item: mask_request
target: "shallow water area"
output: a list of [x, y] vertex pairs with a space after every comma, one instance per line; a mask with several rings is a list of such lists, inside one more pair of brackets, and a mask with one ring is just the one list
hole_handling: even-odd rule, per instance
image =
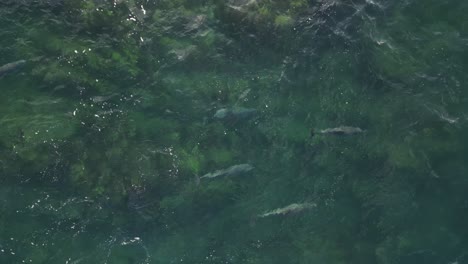
[[429, 263], [468, 263], [468, 200], [467, 192], [468, 122], [468, 30], [468, 4], [463, 1], [430, 1], [344, 0], [330, 1], [200, 0], [194, 1], [94, 0], [3, 0], [0, 4], [0, 194], [0, 263], [114, 263], [118, 264], [143, 263], [360, 263], [397, 264]]

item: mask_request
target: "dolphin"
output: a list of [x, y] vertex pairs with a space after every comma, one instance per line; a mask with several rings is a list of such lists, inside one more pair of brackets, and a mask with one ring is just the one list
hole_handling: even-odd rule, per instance
[[220, 170], [210, 173], [208, 173], [200, 177], [200, 179], [207, 178], [212, 178], [224, 176], [236, 176], [250, 171], [254, 169], [253, 165], [247, 164], [241, 164], [237, 165], [234, 165], [226, 169]]
[[258, 217], [262, 218], [272, 216], [281, 215], [285, 215], [293, 213], [297, 213], [305, 210], [310, 209], [317, 207], [317, 204], [313, 203], [294, 203], [284, 207], [280, 208], [258, 215]]
[[340, 127], [333, 128], [329, 128], [321, 130], [320, 130], [317, 132], [316, 132], [312, 129], [310, 133], [311, 133], [311, 136], [315, 135], [315, 133], [322, 134], [343, 135], [350, 135], [357, 134], [365, 132], [366, 131], [358, 127], [344, 126], [338, 126]]
[[0, 77], [2, 77], [12, 73], [16, 71], [20, 68], [26, 64], [26, 60], [19, 60], [14, 62], [8, 63], [0, 67]]
[[228, 168], [214, 171], [215, 172], [208, 173], [200, 177], [196, 175], [196, 184], [199, 185], [201, 179], [210, 179], [218, 177], [229, 176], [235, 176], [243, 174], [249, 172], [255, 168], [252, 165], [248, 164], [237, 164], [239, 165], [234, 165]]
[[235, 107], [233, 108], [224, 108], [217, 110], [215, 114], [214, 113], [214, 118], [220, 120], [244, 120], [249, 119], [257, 114], [257, 110], [252, 108]]

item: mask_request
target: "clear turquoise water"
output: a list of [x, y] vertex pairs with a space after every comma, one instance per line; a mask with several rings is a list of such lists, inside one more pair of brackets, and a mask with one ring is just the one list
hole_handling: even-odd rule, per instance
[[[18, 1], [2, 0], [0, 4], [0, 66], [25, 58], [27, 64], [0, 79], [0, 263], [308, 263], [453, 263], [468, 263], [467, 132], [468, 4], [463, 1], [346, 1], [250, 1], [172, 1], [24, 0]], [[227, 107], [255, 108], [258, 114], [250, 119], [216, 120], [215, 111]], [[197, 177], [244, 162], [256, 167], [251, 172], [197, 181]], [[314, 134], [310, 132], [344, 125], [363, 128], [363, 134], [344, 136]], [[265, 213], [297, 203], [317, 205], [291, 213], [261, 217]]]

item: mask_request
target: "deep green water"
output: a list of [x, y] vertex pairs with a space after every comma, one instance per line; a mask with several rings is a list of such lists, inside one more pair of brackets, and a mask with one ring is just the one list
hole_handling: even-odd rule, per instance
[[[468, 29], [468, 1], [456, 0], [445, 1], [385, 0], [258, 0], [254, 1], [232, 0], [0, 0], [0, 65], [24, 59], [26, 65], [0, 78], [0, 263], [131, 264], [135, 263], [362, 264], [468, 264]], [[249, 119], [217, 120], [214, 116], [219, 109], [237, 107], [257, 109], [256, 115]], [[197, 181], [197, 177], [244, 162], [255, 167], [251, 172]], [[310, 133], [343, 125], [362, 128], [365, 133], [344, 136]], [[264, 213], [293, 204], [315, 205], [296, 212], [262, 217]]]

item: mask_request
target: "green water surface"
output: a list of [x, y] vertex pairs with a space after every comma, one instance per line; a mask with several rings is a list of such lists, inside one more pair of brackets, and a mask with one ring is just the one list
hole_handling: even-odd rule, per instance
[[[136, 263], [285, 264], [468, 264], [468, 43], [468, 1], [458, 0], [269, 0], [0, 0], [0, 66], [23, 59], [28, 62], [0, 78], [0, 263], [132, 264]], [[253, 165], [252, 171], [208, 179], [201, 176], [239, 164]], [[256, 109], [252, 117], [217, 119], [214, 113], [221, 109]], [[320, 130], [342, 126], [361, 128], [363, 133], [348, 135], [320, 134]], [[286, 211], [294, 203], [303, 209]]]

